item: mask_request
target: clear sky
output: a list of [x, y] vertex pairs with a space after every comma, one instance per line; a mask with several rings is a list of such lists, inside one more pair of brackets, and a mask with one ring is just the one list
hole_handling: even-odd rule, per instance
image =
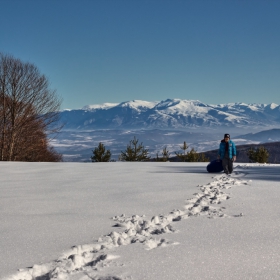
[[233, 102], [258, 103], [280, 103], [280, 0], [272, 0], [119, 0], [0, 0], [0, 51], [35, 64], [49, 79], [51, 86], [63, 99], [62, 109], [69, 108], [79, 108], [85, 105], [109, 102], [118, 102], [136, 99], [151, 101], [159, 101], [169, 98], [192, 99], [214, 104]]

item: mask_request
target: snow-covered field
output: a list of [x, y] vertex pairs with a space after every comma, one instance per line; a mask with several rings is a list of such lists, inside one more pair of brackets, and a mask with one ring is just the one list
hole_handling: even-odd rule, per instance
[[1, 184], [0, 189], [0, 279], [34, 279], [38, 280], [51, 279], [152, 279], [280, 279], [280, 208], [279, 204], [280, 190], [280, 165], [235, 164], [234, 174], [229, 177], [222, 174], [210, 174], [205, 171], [206, 163], [51, 163], [13, 163], [1, 162], [0, 167]]

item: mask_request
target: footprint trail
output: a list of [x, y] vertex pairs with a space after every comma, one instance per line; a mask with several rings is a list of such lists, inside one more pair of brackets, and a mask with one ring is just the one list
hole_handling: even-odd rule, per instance
[[[119, 257], [109, 252], [115, 248], [121, 246], [129, 245], [137, 242], [143, 244], [145, 249], [148, 250], [180, 244], [163, 238], [159, 238], [159, 235], [166, 233], [175, 233], [178, 231], [172, 226], [183, 219], [193, 218], [200, 216], [204, 216], [211, 219], [215, 218], [230, 217], [224, 213], [225, 207], [221, 207], [221, 203], [226, 200], [230, 199], [230, 195], [226, 191], [234, 186], [243, 185], [247, 185], [250, 181], [241, 180], [242, 173], [234, 172], [233, 176], [219, 175], [215, 176], [213, 181], [205, 185], [198, 185], [199, 192], [194, 194], [193, 198], [187, 200], [182, 210], [176, 209], [165, 215], [156, 215], [151, 218], [135, 215], [128, 217], [124, 215], [116, 216], [112, 217], [115, 230], [106, 235], [100, 237], [91, 244], [74, 246], [69, 250], [63, 253], [57, 260], [43, 264], [37, 264], [30, 268], [22, 269], [4, 280], [27, 280], [80, 279], [86, 280], [91, 279], [101, 280], [102, 279], [113, 280], [130, 279], [106, 274], [106, 268], [112, 265], [116, 265], [116, 261]], [[240, 217], [244, 214], [232, 215], [231, 217]]]

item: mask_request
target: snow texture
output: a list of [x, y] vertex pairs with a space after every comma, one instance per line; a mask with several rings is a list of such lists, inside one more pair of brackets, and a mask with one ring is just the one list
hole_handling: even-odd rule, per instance
[[[89, 194], [86, 190], [77, 186], [77, 178], [93, 178], [91, 190], [100, 200], [102, 192], [98, 193], [95, 189], [105, 188], [105, 194], [102, 198], [105, 203], [104, 211], [109, 212], [107, 206], [117, 202], [116, 210], [120, 211], [123, 204], [127, 203], [127, 195], [133, 193], [133, 204], [140, 204], [139, 209], [146, 210], [147, 214], [135, 214], [131, 215], [117, 214], [112, 216], [112, 230], [99, 236], [89, 243], [81, 243], [62, 253], [52, 261], [34, 264], [30, 267], [24, 268], [2, 279], [25, 280], [62, 279], [211, 279], [279, 279], [280, 274], [279, 263], [280, 258], [279, 247], [279, 216], [275, 207], [278, 202], [274, 195], [279, 194], [279, 166], [255, 165], [251, 164], [236, 166], [233, 174], [228, 176], [221, 173], [212, 178], [205, 172], [206, 164], [139, 163], [88, 164], [56, 164], [54, 169], [48, 164], [2, 164], [2, 169], [13, 168], [8, 174], [1, 174], [7, 187], [12, 187], [15, 194], [3, 187], [4, 200], [16, 199], [21, 192], [16, 188], [21, 184], [27, 187], [25, 191], [30, 192], [30, 178], [42, 180], [42, 174], [50, 178], [42, 186], [47, 197], [53, 196], [48, 192], [59, 187], [63, 189], [66, 185], [57, 185], [59, 177], [66, 173], [72, 180], [76, 177], [71, 172], [78, 175], [72, 185], [78, 188], [80, 194], [84, 192], [85, 203], [90, 202], [85, 197]], [[175, 202], [180, 206], [165, 214], [157, 214], [157, 201], [161, 195], [166, 209]], [[37, 215], [42, 211], [42, 207], [32, 209], [29, 214]], [[112, 181], [117, 185], [126, 184], [121, 190], [111, 188]], [[143, 195], [142, 199], [136, 199], [133, 187]], [[184, 194], [188, 196], [182, 208], [180, 205]], [[153, 192], [149, 194], [149, 189], [142, 186], [148, 183]], [[58, 171], [54, 179], [50, 177], [54, 170]], [[72, 213], [71, 218], [75, 224], [77, 217]], [[55, 183], [54, 188], [47, 189], [48, 184]], [[189, 191], [195, 188], [197, 190], [192, 196]], [[110, 165], [110, 177], [105, 175]], [[16, 178], [21, 180], [13, 188]], [[71, 182], [64, 178], [59, 183]], [[196, 186], [190, 186], [198, 181], [202, 183]], [[19, 171], [20, 166], [28, 174]], [[38, 198], [38, 194], [33, 197], [35, 203]], [[25, 198], [30, 200], [30, 196], [22, 194]], [[261, 178], [260, 171], [267, 175]], [[68, 210], [77, 208], [70, 205]], [[184, 188], [180, 189], [180, 184], [184, 184]], [[70, 188], [71, 195], [76, 194]], [[140, 190], [148, 190], [142, 194]], [[229, 256], [230, 251], [235, 258]], [[89, 170], [92, 175], [86, 175]], [[95, 228], [100, 225], [95, 222]], [[45, 241], [42, 235], [40, 241]], [[80, 232], [79, 226], [75, 231]], [[228, 203], [231, 199], [235, 203]], [[58, 209], [51, 209], [54, 213]], [[256, 184], [251, 179], [257, 180]], [[45, 200], [41, 198], [41, 204]], [[270, 203], [266, 204], [268, 198]]]

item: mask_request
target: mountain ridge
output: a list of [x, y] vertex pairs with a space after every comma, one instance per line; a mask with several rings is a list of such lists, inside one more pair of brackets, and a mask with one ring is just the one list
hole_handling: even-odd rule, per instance
[[243, 127], [241, 128], [263, 126], [268, 128], [275, 127], [280, 127], [280, 106], [274, 103], [266, 104], [256, 104], [252, 103], [248, 104], [240, 102], [214, 105], [212, 104], [206, 104], [197, 100], [168, 99], [161, 101], [154, 101], [132, 100], [119, 103], [107, 103], [92, 105], [87, 105], [80, 109], [72, 110], [65, 110], [60, 113], [62, 122], [65, 123], [65, 128], [74, 129], [95, 129], [130, 128], [137, 129], [174, 128], [178, 129], [183, 128], [195, 128], [206, 127], [210, 128], [227, 127]]

